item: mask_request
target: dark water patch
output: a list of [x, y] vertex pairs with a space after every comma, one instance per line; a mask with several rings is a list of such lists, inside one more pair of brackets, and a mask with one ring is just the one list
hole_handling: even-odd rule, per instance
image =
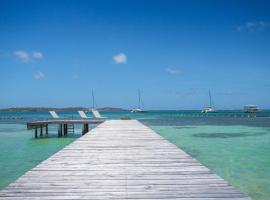
[[242, 137], [259, 136], [267, 134], [264, 132], [256, 133], [251, 133], [253, 134], [246, 132], [241, 132], [239, 133], [204, 133], [192, 134], [193, 137], [208, 138], [231, 138]]
[[169, 118], [151, 119], [139, 120], [142, 122], [146, 125], [151, 126], [192, 126], [211, 125], [240, 125], [256, 127], [270, 127], [270, 117], [244, 118], [238, 118], [218, 117], [184, 117], [180, 118]]
[[69, 133], [69, 134], [65, 136], [59, 137], [58, 134], [54, 133], [50, 133], [46, 136], [47, 135], [39, 136], [38, 134], [38, 138], [34, 138], [34, 137], [31, 139], [35, 142], [36, 142], [44, 140], [54, 138], [65, 139], [72, 138], [70, 139], [74, 138], [78, 138], [81, 137], [81, 134], [77, 133], [71, 134], [73, 133]]

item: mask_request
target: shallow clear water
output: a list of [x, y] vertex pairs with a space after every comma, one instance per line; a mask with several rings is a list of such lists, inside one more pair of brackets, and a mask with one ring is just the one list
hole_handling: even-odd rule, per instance
[[158, 132], [161, 135], [184, 150], [219, 175], [241, 190], [242, 191], [255, 199], [270, 199], [270, 128], [253, 127], [234, 125], [236, 126], [209, 126], [206, 125], [202, 126], [152, 126], [151, 128]]
[[[216, 113], [206, 114], [202, 114], [198, 111], [160, 111], [158, 112], [150, 112], [142, 114], [130, 114], [129, 112], [113, 113], [101, 113], [108, 118], [118, 118], [124, 116], [128, 116], [139, 120], [150, 127], [161, 135], [187, 152], [216, 173], [224, 178], [254, 199], [261, 200], [270, 200], [270, 111], [261, 112], [257, 117], [249, 117], [244, 113], [240, 111], [223, 111]], [[49, 113], [0, 113], [0, 188], [4, 187], [13, 181], [45, 159], [76, 139], [80, 136], [81, 126], [76, 127], [76, 134], [65, 138], [56, 138], [56, 127], [49, 129], [49, 138], [33, 139], [33, 131], [26, 130], [25, 122], [33, 120], [50, 118]], [[63, 117], [70, 117], [75, 118], [79, 116], [75, 113], [58, 113]]]
[[16, 179], [24, 173], [35, 166], [39, 163], [47, 158], [54, 153], [61, 149], [66, 145], [72, 142], [76, 138], [51, 138], [33, 139], [33, 135], [32, 131], [27, 131], [25, 125], [21, 124], [0, 124], [0, 184], [0, 188], [2, 188], [8, 184]]

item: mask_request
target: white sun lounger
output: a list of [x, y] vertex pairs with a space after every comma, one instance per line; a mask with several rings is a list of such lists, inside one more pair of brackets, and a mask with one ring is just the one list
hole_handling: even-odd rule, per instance
[[81, 110], [82, 111], [78, 111], [79, 114], [81, 118], [86, 119], [90, 118], [85, 114], [85, 112]]
[[52, 118], [56, 119], [60, 118], [56, 112], [54, 111], [49, 111], [50, 115], [51, 113]]
[[94, 118], [99, 119], [104, 119], [107, 117], [102, 117], [100, 114], [98, 110], [94, 109], [91, 110], [94, 117]]

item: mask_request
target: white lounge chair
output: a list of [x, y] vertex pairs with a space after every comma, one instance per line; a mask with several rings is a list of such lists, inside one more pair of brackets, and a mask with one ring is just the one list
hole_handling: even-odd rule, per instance
[[81, 110], [82, 111], [78, 111], [79, 114], [81, 118], [86, 119], [90, 118], [85, 114], [85, 112]]
[[91, 110], [94, 117], [94, 118], [99, 119], [106, 119], [106, 117], [102, 117], [99, 112], [98, 110], [94, 109]]
[[60, 118], [56, 112], [54, 111], [49, 111], [50, 115], [51, 113], [52, 118], [57, 119], [59, 119]]

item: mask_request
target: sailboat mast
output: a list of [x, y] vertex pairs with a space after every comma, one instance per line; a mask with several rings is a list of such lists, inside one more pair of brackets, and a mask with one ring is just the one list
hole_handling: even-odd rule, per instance
[[212, 107], [212, 99], [210, 89], [209, 92], [209, 97], [210, 103], [210, 107]]
[[95, 102], [94, 93], [92, 89], [92, 107], [94, 110], [95, 106]]
[[141, 96], [139, 88], [138, 90], [138, 99], [139, 97], [138, 101], [139, 99], [138, 106], [140, 109], [141, 107]]

